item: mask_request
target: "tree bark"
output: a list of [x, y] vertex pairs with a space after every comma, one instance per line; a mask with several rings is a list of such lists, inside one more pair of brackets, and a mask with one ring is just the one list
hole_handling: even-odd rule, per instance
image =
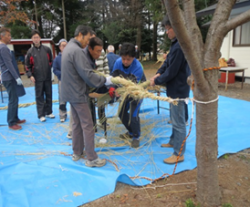
[[137, 30], [136, 43], [137, 47], [138, 45], [139, 51], [141, 51], [141, 47], [142, 31], [142, 5], [141, 0], [137, 0], [136, 2], [136, 6], [135, 11], [137, 13], [136, 16], [136, 22]]
[[225, 36], [232, 29], [250, 20], [250, 12], [248, 11], [228, 21], [233, 6], [236, 0], [218, 1], [217, 7], [213, 16], [206, 40], [205, 45], [202, 41], [200, 31], [198, 28], [195, 17], [194, 0], [182, 1], [184, 12], [180, 9], [178, 0], [166, 0], [165, 4], [170, 21], [190, 67], [195, 82], [194, 97], [197, 103], [196, 110], [196, 147], [197, 169], [197, 201], [204, 207], [212, 207], [219, 206], [221, 194], [219, 189], [217, 165], [218, 143], [217, 131], [218, 123], [218, 103], [217, 99], [218, 95], [218, 71], [216, 70], [202, 71], [206, 68], [218, 66], [218, 60], [222, 43]]
[[67, 35], [66, 24], [65, 9], [64, 4], [64, 0], [62, 0], [62, 6], [63, 20], [64, 36], [65, 39], [67, 39]]
[[219, 206], [220, 202], [221, 195], [220, 193], [218, 180], [217, 161], [218, 148], [217, 139], [217, 124], [218, 118], [217, 114], [218, 102], [216, 101], [209, 104], [202, 104], [196, 103], [196, 114], [197, 112], [196, 121], [196, 134], [197, 138], [196, 143], [197, 172], [197, 192], [196, 194], [198, 202], [201, 203], [201, 206], [206, 207]]
[[152, 60], [155, 61], [157, 61], [157, 30], [158, 22], [154, 21], [153, 22], [153, 56]]

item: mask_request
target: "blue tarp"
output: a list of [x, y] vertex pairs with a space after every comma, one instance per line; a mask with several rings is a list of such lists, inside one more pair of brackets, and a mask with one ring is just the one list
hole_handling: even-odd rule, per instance
[[[166, 123], [169, 118], [169, 111], [161, 109], [158, 116], [156, 101], [144, 99], [141, 109], [142, 140], [140, 148], [136, 149], [130, 148], [129, 143], [119, 139], [119, 134], [126, 131], [117, 118], [109, 118], [109, 122], [112, 126], [108, 131], [108, 142], [105, 146], [98, 143], [99, 139], [103, 136], [103, 130], [98, 128], [96, 136], [96, 150], [100, 158], [106, 158], [114, 163], [109, 162], [103, 168], [93, 168], [85, 167], [83, 158], [76, 162], [72, 161], [72, 151], [71, 140], [67, 138], [68, 121], [60, 124], [58, 113], [58, 103], [54, 103], [53, 108], [56, 119], [48, 119], [43, 123], [39, 122], [36, 111], [36, 106], [32, 105], [25, 108], [19, 108], [19, 118], [25, 118], [27, 122], [20, 131], [9, 131], [6, 121], [6, 110], [0, 110], [0, 124], [5, 125], [0, 127], [0, 207], [25, 206], [57, 206], [74, 207], [89, 202], [113, 192], [117, 181], [132, 185], [142, 186], [151, 182], [143, 177], [151, 179], [160, 178], [164, 173], [173, 174], [174, 165], [167, 165], [163, 163], [164, 159], [172, 154], [172, 149], [160, 148], [160, 144], [168, 142], [172, 126]], [[218, 119], [218, 138], [219, 152], [218, 157], [226, 153], [234, 153], [249, 147], [250, 121], [246, 114], [250, 114], [250, 102], [223, 97], [219, 97]], [[195, 155], [195, 124], [193, 124], [192, 131], [187, 141], [185, 156], [185, 161], [177, 165], [176, 173], [193, 169], [197, 166]], [[34, 88], [26, 88], [27, 95], [20, 99], [20, 103], [29, 103], [34, 102]], [[119, 106], [115, 105], [106, 107], [106, 113], [108, 117], [113, 117]], [[57, 85], [53, 85], [53, 100], [57, 100]], [[0, 108], [7, 105], [7, 97], [4, 93], [4, 104], [0, 104]], [[188, 104], [190, 117], [192, 112], [192, 103]], [[161, 102], [162, 106], [168, 107], [168, 103]]]

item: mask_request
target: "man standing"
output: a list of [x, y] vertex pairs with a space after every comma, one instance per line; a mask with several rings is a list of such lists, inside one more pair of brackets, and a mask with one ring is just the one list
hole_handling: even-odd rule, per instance
[[18, 100], [17, 89], [17, 85], [22, 85], [22, 81], [18, 72], [15, 68], [12, 62], [12, 56], [11, 52], [7, 46], [10, 43], [11, 37], [10, 29], [2, 27], [4, 28], [0, 28], [0, 58], [1, 76], [1, 80], [3, 84], [7, 91], [9, 97], [8, 104], [7, 120], [9, 128], [10, 129], [15, 130], [19, 130], [23, 128], [18, 124], [22, 124], [26, 122], [26, 120], [20, 120], [18, 117]]
[[38, 30], [32, 30], [32, 36], [33, 46], [28, 50], [27, 55], [25, 61], [26, 69], [28, 78], [35, 84], [36, 101], [38, 117], [42, 123], [46, 120], [45, 116], [49, 118], [56, 118], [52, 113], [52, 90], [51, 69], [53, 60], [52, 55], [50, 48], [41, 44], [41, 38], [40, 34]]
[[108, 85], [112, 84], [111, 79], [112, 77], [110, 76], [106, 78], [102, 76], [97, 75], [90, 64], [88, 59], [84, 53], [83, 49], [88, 45], [90, 38], [91, 34], [91, 28], [83, 25], [79, 25], [76, 29], [74, 35], [75, 37], [70, 40], [62, 55], [62, 74], [61, 81], [62, 100], [65, 101], [70, 102], [71, 106], [71, 112], [73, 120], [72, 129], [72, 143], [73, 153], [72, 160], [77, 161], [86, 154], [87, 158], [85, 165], [89, 167], [100, 167], [106, 165], [106, 160], [98, 158], [96, 151], [95, 153], [94, 134], [95, 134], [90, 110], [88, 104], [88, 99], [89, 87], [99, 88], [104, 85]]
[[107, 55], [108, 62], [110, 74], [111, 74], [112, 70], [113, 72], [113, 67], [115, 62], [119, 57], [118, 55], [114, 54], [114, 47], [113, 45], [109, 45], [107, 49], [108, 54]]
[[[145, 76], [143, 72], [143, 69], [140, 62], [135, 58], [135, 48], [133, 44], [129, 43], [124, 43], [121, 48], [120, 55], [121, 57], [115, 62], [112, 74], [113, 76], [117, 76], [121, 75], [125, 78], [128, 78], [137, 83], [142, 82], [140, 81], [145, 81]], [[140, 123], [139, 112], [142, 101], [138, 101], [127, 96], [124, 102], [119, 113], [119, 117], [127, 130], [126, 134], [121, 134], [119, 138], [132, 138], [131, 147], [135, 148], [139, 147], [140, 127]]]
[[119, 44], [118, 49], [118, 54], [120, 57], [120, 53], [122, 45], [122, 44]]
[[[165, 84], [167, 88], [167, 96], [173, 98], [185, 98], [189, 97], [189, 92], [190, 88], [187, 82], [188, 75], [190, 70], [184, 55], [176, 37], [175, 33], [168, 18], [166, 18], [164, 23], [166, 31], [166, 33], [171, 41], [172, 42], [170, 51], [168, 54], [166, 59], [163, 64], [157, 72], [155, 76], [150, 79], [152, 86], [157, 85], [161, 85]], [[179, 101], [178, 105], [170, 104], [170, 118], [172, 122], [172, 134], [170, 137], [170, 141], [166, 144], [162, 144], [162, 147], [167, 147], [175, 149], [173, 155], [163, 161], [168, 164], [173, 164], [177, 162], [177, 158], [181, 149], [181, 146], [186, 136], [185, 111], [186, 103], [183, 101]], [[179, 157], [178, 162], [184, 161], [184, 154], [186, 145], [184, 144], [183, 148]]]
[[[101, 40], [99, 38], [95, 37], [91, 39], [88, 47], [88, 51], [95, 61], [97, 71], [98, 71], [106, 75], [109, 75], [110, 73], [109, 68], [108, 61], [107, 57], [103, 48], [103, 44]], [[99, 119], [98, 124], [101, 128], [105, 128], [104, 127], [105, 122], [107, 127], [110, 125], [106, 122], [105, 107], [104, 105], [100, 105], [102, 106], [98, 106], [98, 115]], [[104, 87], [104, 92], [103, 90], [100, 92], [106, 93], [108, 91], [106, 87]], [[97, 52], [102, 48], [101, 53]], [[97, 93], [99, 92], [97, 91], [96, 91]], [[91, 99], [90, 101], [92, 101]]]
[[58, 84], [59, 100], [59, 110], [60, 122], [64, 122], [66, 120], [67, 116], [66, 102], [62, 101], [61, 98], [61, 61], [62, 53], [67, 44], [67, 40], [63, 39], [61, 39], [57, 45], [59, 46], [60, 51], [57, 57], [54, 59], [53, 64], [53, 71], [56, 76], [57, 76], [58, 80]]

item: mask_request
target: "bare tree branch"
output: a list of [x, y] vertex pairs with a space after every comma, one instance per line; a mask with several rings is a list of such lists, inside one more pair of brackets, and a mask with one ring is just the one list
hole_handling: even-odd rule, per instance
[[[207, 63], [211, 63], [211, 60], [217, 59], [221, 56], [220, 55], [219, 47], [220, 49], [224, 38], [227, 33], [226, 28], [225, 30], [225, 25], [229, 18], [232, 9], [234, 4], [235, 4], [236, 0], [229, 0], [225, 1], [219, 0], [214, 14], [211, 23], [207, 36], [205, 47], [204, 49], [206, 54], [205, 55], [206, 59], [204, 61], [205, 66], [208, 67], [212, 67]], [[214, 48], [218, 48], [218, 50], [214, 50]]]
[[225, 27], [227, 31], [228, 32], [240, 25], [241, 25], [249, 21], [250, 21], [250, 10], [247, 11], [235, 17], [230, 20], [228, 20], [225, 26]]
[[197, 24], [195, 12], [195, 6], [194, 1], [188, 1], [184, 0], [183, 3], [183, 7], [185, 19], [187, 27], [188, 32], [190, 37], [192, 36], [195, 38], [196, 42], [196, 44], [194, 44], [195, 50], [196, 51], [198, 55], [200, 60], [204, 58], [202, 58], [203, 54], [203, 48], [204, 44], [203, 42], [201, 33], [199, 28]]

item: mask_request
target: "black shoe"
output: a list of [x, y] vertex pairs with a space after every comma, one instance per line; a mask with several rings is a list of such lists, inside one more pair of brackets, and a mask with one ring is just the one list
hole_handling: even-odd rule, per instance
[[125, 139], [129, 138], [132, 139], [134, 137], [128, 133], [130, 132], [125, 132], [127, 133], [121, 134], [119, 136], [120, 138]]
[[133, 139], [131, 143], [131, 147], [134, 148], [138, 148], [140, 143], [139, 139]]

